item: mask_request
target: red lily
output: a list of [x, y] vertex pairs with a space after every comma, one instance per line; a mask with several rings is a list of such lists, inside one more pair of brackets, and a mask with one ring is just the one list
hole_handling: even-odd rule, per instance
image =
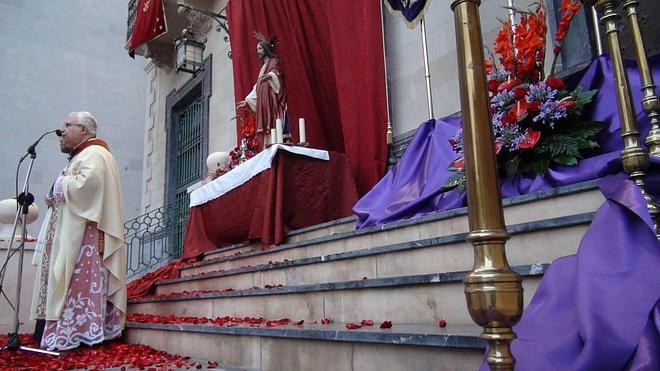
[[541, 132], [539, 131], [533, 130], [532, 128], [528, 128], [525, 134], [525, 138], [521, 141], [519, 143], [519, 148], [524, 149], [531, 149], [535, 147], [539, 140], [541, 136]]

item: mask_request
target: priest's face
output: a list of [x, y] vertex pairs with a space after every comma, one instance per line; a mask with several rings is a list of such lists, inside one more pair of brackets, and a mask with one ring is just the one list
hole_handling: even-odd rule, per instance
[[87, 139], [88, 135], [87, 128], [84, 126], [78, 124], [78, 118], [74, 115], [68, 115], [65, 120], [64, 126], [61, 130], [62, 134], [60, 138], [60, 146], [61, 152], [66, 153], [71, 153], [75, 147]]

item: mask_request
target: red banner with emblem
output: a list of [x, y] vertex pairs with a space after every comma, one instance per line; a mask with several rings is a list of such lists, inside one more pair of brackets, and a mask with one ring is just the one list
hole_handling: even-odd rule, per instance
[[136, 16], [131, 35], [128, 40], [126, 46], [129, 52], [141, 45], [154, 39], [167, 32], [163, 0], [139, 0], [136, 12]]

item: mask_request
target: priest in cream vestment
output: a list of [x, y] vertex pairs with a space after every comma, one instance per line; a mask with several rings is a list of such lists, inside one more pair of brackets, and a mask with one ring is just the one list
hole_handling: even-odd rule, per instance
[[46, 199], [50, 209], [40, 234], [37, 262], [39, 266], [37, 270], [31, 315], [32, 319], [44, 319], [45, 325], [40, 347], [51, 350], [63, 350], [72, 349], [82, 344], [93, 345], [119, 336], [124, 327], [126, 312], [126, 254], [125, 250], [121, 191], [116, 163], [105, 142], [96, 138], [97, 123], [94, 117], [86, 112], [75, 112], [67, 115], [60, 140], [61, 151], [69, 155], [69, 164], [62, 170]]

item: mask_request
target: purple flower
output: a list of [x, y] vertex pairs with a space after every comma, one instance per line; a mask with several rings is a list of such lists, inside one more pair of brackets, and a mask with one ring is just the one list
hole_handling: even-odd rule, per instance
[[505, 90], [493, 96], [490, 101], [491, 105], [491, 108], [495, 108], [499, 110], [498, 111], [514, 103], [516, 99], [514, 91]]
[[487, 79], [490, 80], [496, 80], [500, 82], [502, 82], [506, 80], [511, 74], [510, 72], [504, 69], [494, 69], [487, 75]]
[[496, 140], [500, 140], [503, 144], [503, 147], [507, 148], [510, 151], [515, 151], [519, 149], [518, 144], [524, 137], [524, 136], [519, 125], [502, 125], [501, 119], [504, 113], [498, 112], [493, 115], [492, 120], [494, 136]]
[[554, 127], [555, 122], [559, 120], [567, 117], [567, 111], [566, 107], [560, 105], [555, 101], [546, 101], [541, 104], [539, 114], [533, 118], [533, 122], [541, 122], [547, 125], [551, 128], [555, 128]]
[[547, 85], [545, 82], [539, 82], [541, 83], [530, 85], [529, 90], [526, 96], [527, 102], [532, 102], [536, 101], [540, 102], [544, 102], [548, 100], [553, 100], [557, 93], [557, 90], [549, 87]]

